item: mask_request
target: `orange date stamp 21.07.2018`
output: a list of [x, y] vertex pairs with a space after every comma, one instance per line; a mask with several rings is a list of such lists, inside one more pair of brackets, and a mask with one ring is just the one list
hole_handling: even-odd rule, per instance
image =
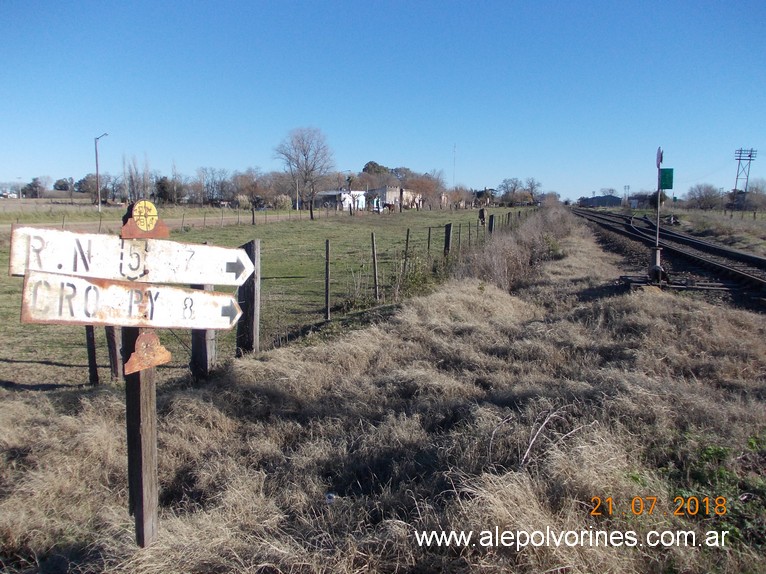
[[715, 497], [677, 496], [673, 499], [673, 503], [668, 509], [658, 504], [658, 496], [635, 496], [629, 501], [619, 501], [609, 497], [593, 496], [591, 500], [591, 507], [590, 516], [636, 516], [657, 514], [679, 516], [724, 516], [727, 512], [727, 498], [722, 496]]

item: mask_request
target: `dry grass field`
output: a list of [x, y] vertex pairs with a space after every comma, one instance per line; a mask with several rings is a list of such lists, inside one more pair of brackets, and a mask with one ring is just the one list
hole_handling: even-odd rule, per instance
[[[493, 236], [483, 251], [466, 258], [449, 281], [429, 295], [409, 300], [391, 317], [353, 331], [230, 361], [216, 378], [201, 385], [177, 378], [160, 384], [158, 391], [160, 506], [159, 540], [146, 550], [135, 547], [132, 517], [128, 516], [124, 390], [114, 385], [94, 389], [0, 390], [0, 565], [6, 572], [245, 573], [523, 573], [766, 572], [766, 325], [762, 314], [716, 306], [685, 296], [649, 291], [626, 293], [614, 284], [621, 271], [619, 257], [602, 252], [590, 232], [561, 210], [544, 210], [526, 220], [517, 233]], [[529, 544], [522, 548], [479, 542], [480, 531], [581, 532], [586, 544]], [[710, 531], [729, 532], [723, 547], [644, 544], [652, 531], [693, 532], [699, 545]], [[474, 531], [472, 543], [428, 546], [417, 542], [422, 532]], [[634, 532], [637, 545], [587, 545], [591, 533]], [[601, 497], [600, 516], [593, 515], [595, 497]]]
[[752, 212], [739, 211], [735, 212], [729, 211], [725, 212], [690, 209], [686, 210], [676, 209], [668, 210], [679, 218], [681, 231], [696, 235], [704, 239], [717, 241], [727, 246], [753, 252], [762, 256], [766, 256], [766, 214], [757, 211], [754, 218]]
[[686, 212], [682, 222], [685, 230], [705, 238], [714, 238], [729, 246], [754, 252], [759, 255], [766, 256], [766, 221], [760, 213], [758, 219], [753, 219], [749, 213], [729, 213], [723, 216], [719, 213], [691, 212]]

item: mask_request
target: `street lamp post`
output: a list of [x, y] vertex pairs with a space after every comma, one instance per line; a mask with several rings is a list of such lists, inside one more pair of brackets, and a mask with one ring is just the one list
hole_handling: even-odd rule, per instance
[[98, 147], [98, 140], [108, 135], [108, 133], [103, 133], [103, 134], [95, 138], [94, 139], [95, 152], [96, 170], [96, 182], [97, 192], [98, 208], [98, 212], [101, 213], [101, 193], [99, 175]]

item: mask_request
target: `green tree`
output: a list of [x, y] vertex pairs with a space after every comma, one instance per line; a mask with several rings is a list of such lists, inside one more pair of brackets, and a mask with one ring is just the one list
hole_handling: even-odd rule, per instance
[[374, 161], [370, 161], [365, 164], [362, 171], [365, 173], [372, 175], [384, 175], [388, 174], [392, 171], [385, 166], [381, 165]]
[[74, 187], [74, 181], [71, 177], [69, 178], [62, 178], [57, 180], [53, 185], [53, 189], [57, 191], [69, 192], [70, 203], [73, 199]]
[[85, 177], [79, 180], [73, 185], [76, 192], [89, 195], [94, 203], [97, 203], [97, 195], [96, 178], [95, 174], [91, 173], [86, 175]]
[[57, 180], [53, 185], [53, 189], [59, 191], [73, 191], [73, 182], [72, 178], [62, 178]]
[[33, 198], [40, 198], [44, 197], [45, 187], [42, 182], [41, 178], [35, 177], [32, 181], [24, 186], [21, 191], [22, 193], [22, 197]]
[[164, 204], [171, 203], [175, 203], [175, 199], [173, 196], [173, 187], [171, 182], [165, 175], [155, 181], [155, 193], [157, 201]]
[[390, 170], [402, 186], [407, 186], [409, 181], [412, 179], [420, 176], [408, 168], [406, 167], [397, 167]]

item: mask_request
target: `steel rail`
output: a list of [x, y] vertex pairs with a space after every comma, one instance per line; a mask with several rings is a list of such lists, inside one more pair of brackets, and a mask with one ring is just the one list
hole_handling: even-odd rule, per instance
[[[666, 253], [671, 253], [681, 256], [710, 269], [729, 276], [737, 280], [766, 290], [766, 279], [740, 269], [703, 257], [681, 248], [674, 246], [666, 241], [661, 240], [660, 245]], [[572, 209], [574, 214], [621, 234], [650, 245], [655, 245], [655, 237], [639, 229], [631, 222], [627, 221], [629, 217], [620, 215], [609, 216], [577, 209]]]

